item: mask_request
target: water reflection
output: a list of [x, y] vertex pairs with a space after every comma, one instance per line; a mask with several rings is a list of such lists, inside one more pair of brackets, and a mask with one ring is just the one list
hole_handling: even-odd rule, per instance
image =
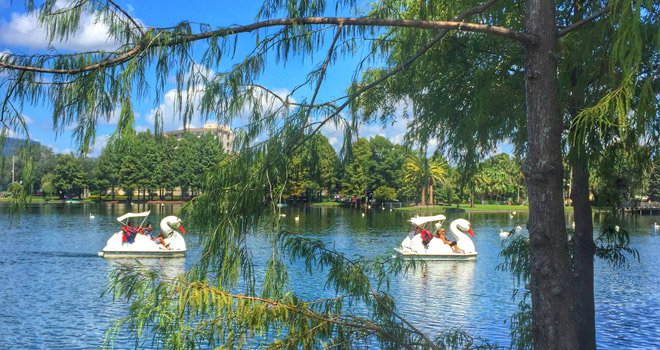
[[410, 304], [410, 312], [421, 317], [425, 314], [446, 315], [451, 314], [464, 316], [471, 313], [473, 306], [473, 300], [470, 296], [474, 287], [473, 279], [476, 265], [475, 261], [431, 261], [418, 269], [412, 274], [404, 278], [401, 282], [406, 284], [407, 298], [419, 302]]
[[108, 270], [111, 271], [118, 267], [134, 266], [154, 272], [159, 276], [161, 280], [171, 280], [186, 272], [186, 261], [185, 256], [181, 258], [155, 258], [123, 259], [109, 259]]

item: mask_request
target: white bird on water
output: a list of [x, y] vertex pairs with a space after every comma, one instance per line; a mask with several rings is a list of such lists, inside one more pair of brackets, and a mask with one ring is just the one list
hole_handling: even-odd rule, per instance
[[522, 227], [519, 225], [515, 227], [510, 231], [505, 231], [501, 229], [499, 235], [501, 239], [506, 239], [517, 232], [518, 232], [522, 231]]
[[654, 229], [656, 230], [660, 230], [660, 225], [656, 222], [654, 222]]
[[95, 218], [95, 216], [90, 213], [89, 214], [89, 218], [90, 220]]
[[299, 221], [299, 217], [297, 214], [294, 219], [295, 221]]

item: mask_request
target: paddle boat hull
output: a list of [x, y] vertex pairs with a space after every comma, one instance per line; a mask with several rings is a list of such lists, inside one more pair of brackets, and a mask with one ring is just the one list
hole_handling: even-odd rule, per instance
[[472, 253], [463, 253], [465, 254], [457, 253], [439, 254], [415, 252], [401, 248], [394, 248], [398, 255], [404, 258], [409, 259], [432, 260], [450, 260], [455, 261], [472, 260], [476, 260], [477, 254], [476, 252]]
[[153, 258], [176, 258], [185, 257], [186, 249], [184, 240], [177, 232], [171, 237], [164, 240], [168, 244], [170, 249], [157, 242], [152, 240], [149, 236], [141, 234], [136, 235], [134, 243], [128, 243], [122, 242], [123, 231], [114, 234], [108, 241], [105, 247], [98, 255], [107, 258], [142, 258], [146, 257]]

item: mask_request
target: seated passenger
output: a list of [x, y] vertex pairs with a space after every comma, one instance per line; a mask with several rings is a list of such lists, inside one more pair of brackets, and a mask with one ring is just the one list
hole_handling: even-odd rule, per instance
[[162, 232], [156, 236], [152, 238], [156, 243], [160, 243], [163, 246], [169, 250], [169, 244], [165, 242], [165, 238]]
[[144, 230], [149, 232], [152, 240], [153, 241], [158, 244], [162, 244], [161, 245], [169, 250], [169, 246], [170, 245], [165, 242], [165, 238], [162, 232], [158, 234], [156, 234], [153, 230], [152, 226], [149, 222], [145, 228], [146, 229]]
[[440, 226], [438, 226], [435, 237], [439, 239], [445, 244], [449, 245], [455, 253], [459, 253], [460, 252], [456, 241], [450, 241], [446, 238], [445, 233], [445, 229]]
[[130, 220], [126, 225], [121, 228], [122, 233], [122, 243], [133, 243], [135, 239], [135, 236], [137, 232], [137, 230], [133, 225], [133, 224]]
[[144, 227], [140, 227], [138, 230], [138, 233], [146, 235], [151, 236], [153, 231], [153, 227], [151, 223], [147, 223]]
[[422, 243], [426, 249], [427, 247], [428, 249], [428, 244], [431, 240], [433, 238], [430, 232], [426, 229], [416, 225], [415, 229], [415, 233], [421, 235]]

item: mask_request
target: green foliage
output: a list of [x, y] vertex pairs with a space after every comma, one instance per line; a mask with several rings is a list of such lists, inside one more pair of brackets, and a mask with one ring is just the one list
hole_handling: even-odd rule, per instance
[[412, 184], [419, 189], [421, 201], [421, 205], [433, 205], [433, 189], [434, 185], [445, 181], [448, 165], [445, 160], [436, 158], [428, 159], [424, 153], [424, 148], [422, 148], [419, 155], [408, 158], [404, 164], [404, 178], [407, 182]]
[[396, 194], [396, 190], [393, 188], [385, 186], [381, 186], [376, 188], [373, 192], [373, 198], [374, 198], [379, 202], [386, 202], [393, 201], [397, 199]]
[[57, 191], [55, 185], [56, 178], [54, 174], [50, 173], [48, 173], [43, 176], [41, 180], [41, 186], [43, 194], [46, 197], [52, 197], [55, 192]]
[[490, 158], [479, 164], [477, 176], [475, 174], [475, 192], [483, 199], [494, 199], [505, 203], [519, 197], [523, 181], [523, 177], [520, 168], [520, 164], [506, 154], [502, 153]]
[[84, 172], [81, 160], [70, 154], [58, 156], [56, 165], [53, 171], [54, 177], [54, 185], [58, 193], [60, 198], [71, 198], [75, 196], [80, 197], [86, 184], [85, 181], [85, 172]]
[[222, 145], [210, 134], [205, 134], [198, 137], [187, 133], [184, 138], [180, 140], [170, 137], [157, 138], [148, 131], [134, 135], [113, 138], [103, 150], [92, 172], [93, 183], [100, 193], [104, 193], [109, 188], [114, 192], [115, 188], [121, 188], [130, 196], [126, 199], [130, 201], [134, 190], [141, 192], [144, 200], [155, 191], [162, 193], [166, 191], [171, 191], [178, 186], [189, 195], [199, 192], [204, 185], [206, 172], [221, 160], [223, 156]]
[[595, 256], [606, 261], [611, 265], [617, 267], [627, 267], [627, 257], [628, 255], [639, 261], [639, 253], [636, 249], [629, 246], [629, 232], [626, 230], [618, 227], [618, 225], [607, 225], [595, 240]]
[[294, 154], [290, 158], [287, 172], [288, 176], [286, 182], [280, 185], [284, 187], [283, 200], [293, 197], [299, 199], [303, 198], [308, 201], [321, 200], [322, 191], [328, 193], [337, 187], [337, 175], [339, 167], [339, 161], [336, 153], [326, 137], [320, 134], [315, 134], [299, 147]]
[[367, 194], [372, 164], [372, 153], [371, 146], [368, 140], [360, 138], [353, 144], [350, 155], [344, 168], [342, 183], [342, 194], [345, 196], [356, 196], [361, 197]]
[[660, 155], [656, 155], [654, 159], [653, 165], [649, 182], [649, 191], [650, 199], [656, 201], [660, 201]]
[[647, 146], [632, 146], [626, 147], [621, 143], [611, 146], [603, 152], [603, 157], [598, 161], [594, 170], [593, 182], [597, 196], [597, 204], [613, 208], [620, 207], [626, 201], [632, 200], [637, 196], [645, 195], [649, 185], [649, 181], [653, 167], [651, 156], [651, 148]]

